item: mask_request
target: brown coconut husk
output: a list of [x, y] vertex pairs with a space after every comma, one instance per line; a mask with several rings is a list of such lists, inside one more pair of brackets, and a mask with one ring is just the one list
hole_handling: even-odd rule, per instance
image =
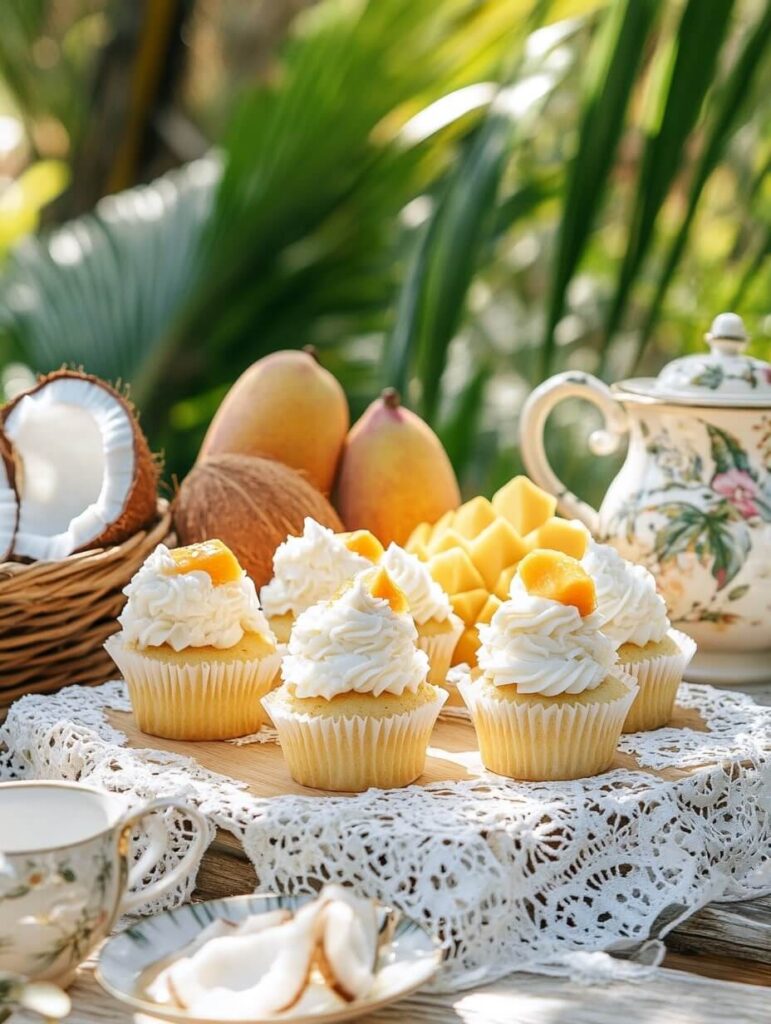
[[11, 556], [19, 514], [16, 460], [11, 442], [0, 429], [0, 462], [7, 478], [8, 485], [16, 497], [16, 511], [15, 520], [7, 544], [0, 543], [0, 563], [5, 561]]
[[186, 545], [217, 537], [230, 547], [258, 588], [267, 583], [273, 576], [272, 560], [275, 548], [289, 536], [302, 534], [305, 517], [309, 516], [335, 531], [342, 531], [342, 523], [329, 502], [298, 472], [278, 462], [260, 457], [236, 454], [210, 455], [195, 466], [183, 482], [173, 504], [174, 523], [180, 544]]
[[[135, 408], [128, 397], [100, 378], [77, 369], [62, 369], [40, 376], [35, 385], [16, 396], [0, 410], [0, 422], [4, 425], [10, 414], [22, 398], [40, 391], [56, 380], [69, 378], [87, 381], [108, 393], [126, 412], [132, 427], [134, 456], [134, 471], [132, 484], [126, 496], [121, 514], [98, 536], [75, 550], [81, 551], [108, 547], [122, 543], [153, 522], [157, 515], [157, 491], [160, 467], [158, 458], [152, 454], [147, 440], [140, 426]], [[23, 475], [23, 464], [19, 469]]]

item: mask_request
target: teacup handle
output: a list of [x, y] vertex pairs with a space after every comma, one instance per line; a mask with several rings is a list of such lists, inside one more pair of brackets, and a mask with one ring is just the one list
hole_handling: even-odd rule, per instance
[[549, 464], [544, 445], [544, 431], [547, 418], [556, 405], [566, 398], [577, 397], [590, 401], [602, 411], [606, 429], [594, 431], [587, 442], [594, 455], [610, 455], [617, 449], [621, 438], [629, 429], [627, 414], [608, 386], [593, 375], [569, 370], [553, 376], [533, 390], [523, 406], [520, 421], [520, 443], [524, 464], [529, 476], [536, 484], [557, 497], [559, 511], [568, 517], [580, 519], [593, 534], [597, 533], [599, 522], [597, 511], [579, 498], [560, 481]]
[[[185, 816], [191, 820], [195, 828], [195, 835], [191, 845], [180, 862], [160, 879], [136, 893], [128, 892], [121, 905], [121, 913], [130, 913], [146, 903], [163, 895], [176, 885], [200, 859], [208, 846], [209, 832], [206, 820], [198, 811], [174, 798], [164, 798], [152, 801], [139, 810], [126, 816], [123, 820], [121, 828], [121, 842], [128, 843], [133, 828], [146, 817], [166, 808], [176, 808], [184, 812]], [[157, 818], [149, 825], [150, 840], [147, 847], [137, 862], [129, 871], [127, 882], [128, 891], [139, 884], [169, 848], [169, 832]]]

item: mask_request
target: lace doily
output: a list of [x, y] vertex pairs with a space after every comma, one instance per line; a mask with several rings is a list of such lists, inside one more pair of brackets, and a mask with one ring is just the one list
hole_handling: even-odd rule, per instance
[[[206, 771], [190, 758], [149, 749], [134, 750], [104, 716], [107, 709], [129, 710], [124, 685], [110, 682], [98, 688], [71, 687], [51, 697], [29, 696], [15, 703], [0, 731], [0, 778], [24, 777], [78, 779], [132, 795], [138, 801], [172, 793], [197, 805], [214, 827], [226, 829], [241, 839], [263, 890], [310, 891], [329, 879], [350, 883], [426, 923], [443, 938], [449, 959], [436, 987], [455, 990], [521, 969], [588, 977], [636, 973], [660, 957], [659, 939], [678, 920], [712, 899], [745, 899], [771, 890], [771, 710], [755, 705], [747, 695], [683, 685], [678, 703], [698, 711], [710, 731], [670, 729], [624, 736], [622, 746], [646, 771], [615, 770], [592, 780], [545, 784], [517, 783], [480, 771], [479, 778], [347, 797], [254, 797], [235, 781]], [[190, 841], [182, 822], [177, 824], [170, 860], [179, 859]], [[190, 895], [193, 876], [163, 903], [172, 906]], [[637, 959], [637, 963], [608, 956], [608, 952]]]

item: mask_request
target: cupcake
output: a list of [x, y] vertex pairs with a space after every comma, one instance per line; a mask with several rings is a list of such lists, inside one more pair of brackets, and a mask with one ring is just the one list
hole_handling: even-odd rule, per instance
[[600, 631], [601, 618], [595, 611], [594, 583], [576, 560], [555, 551], [537, 550], [524, 557], [511, 584], [509, 597], [494, 614], [489, 625], [480, 625], [476, 670], [462, 664], [452, 671], [475, 725], [484, 767], [498, 774], [521, 780], [546, 781], [587, 777], [606, 771], [612, 762], [626, 715], [637, 691], [636, 683], [618, 667], [614, 643]]
[[396, 586], [404, 593], [417, 629], [418, 647], [428, 655], [429, 663], [428, 682], [444, 686], [449, 690], [446, 679], [456, 645], [464, 628], [463, 622], [453, 611], [449, 597], [438, 583], [433, 580], [426, 564], [392, 542], [379, 562]]
[[173, 739], [204, 740], [233, 738], [256, 732], [266, 720], [260, 700], [277, 680], [280, 659], [275, 639], [262, 612], [253, 581], [247, 577], [232, 552], [219, 540], [171, 550], [159, 544], [124, 590], [128, 600], [118, 620], [123, 629], [106, 640], [105, 647], [126, 680], [137, 724], [144, 733]]
[[309, 517], [305, 519], [303, 535], [290, 537], [276, 548], [273, 559], [274, 578], [262, 588], [260, 595], [262, 607], [279, 642], [287, 643], [295, 619], [299, 614], [318, 602], [329, 600], [349, 581], [360, 572], [370, 569], [383, 553], [382, 545], [367, 531], [344, 534], [336, 534]]
[[581, 563], [595, 582], [599, 615], [603, 618], [603, 632], [614, 642], [620, 666], [637, 680], [639, 691], [625, 722], [624, 733], [655, 729], [666, 725], [671, 718], [677, 690], [686, 667], [697, 649], [689, 636], [671, 628], [664, 599], [657, 593], [654, 578], [646, 568], [627, 561], [612, 547], [591, 541]]
[[357, 576], [336, 599], [314, 605], [297, 617], [282, 666], [283, 685], [262, 700], [277, 730], [282, 750], [292, 777], [302, 785], [332, 791], [362, 791], [370, 787], [389, 788], [405, 786], [416, 779], [424, 769], [426, 751], [433, 726], [447, 695], [445, 691], [427, 682], [428, 655], [417, 647], [417, 633], [406, 599], [384, 570], [378, 569]]

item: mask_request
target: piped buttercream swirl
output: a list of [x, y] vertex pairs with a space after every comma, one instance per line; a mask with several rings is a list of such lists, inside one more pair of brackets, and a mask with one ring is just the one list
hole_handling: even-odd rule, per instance
[[270, 617], [290, 613], [297, 615], [316, 603], [330, 599], [357, 574], [373, 566], [369, 560], [349, 549], [341, 537], [308, 516], [305, 522], [302, 536], [290, 537], [277, 547], [273, 557], [274, 578], [261, 589], [260, 598], [265, 613]]
[[175, 573], [176, 565], [166, 546], [161, 543], [147, 559], [123, 591], [128, 600], [118, 619], [126, 642], [143, 649], [167, 645], [176, 650], [209, 646], [225, 650], [238, 644], [246, 633], [256, 633], [272, 641], [273, 635], [262, 611], [253, 581], [244, 572], [239, 580], [216, 585], [205, 571]]
[[657, 593], [654, 577], [644, 566], [634, 564], [626, 560], [611, 546], [590, 541], [581, 564], [594, 581], [597, 595], [597, 610], [603, 619], [602, 630], [614, 643], [617, 648], [626, 642], [641, 646], [663, 639], [670, 627], [665, 600]]
[[295, 622], [281, 670], [283, 680], [293, 687], [297, 698], [321, 697], [329, 699], [344, 693], [390, 694], [399, 695], [406, 691], [414, 693], [427, 676], [428, 656], [416, 648], [417, 632], [410, 612], [395, 613], [386, 599], [373, 596], [368, 588], [367, 574], [357, 577], [345, 591], [333, 601], [316, 604], [302, 613]]
[[392, 580], [406, 596], [413, 619], [421, 625], [431, 620], [445, 622], [453, 612], [449, 598], [442, 588], [431, 576], [427, 566], [415, 555], [392, 543], [381, 558], [380, 565], [385, 568]]
[[503, 603], [493, 616], [489, 625], [479, 626], [480, 647], [477, 656], [478, 664], [488, 678], [497, 686], [515, 685], [520, 693], [554, 696], [565, 694], [578, 694], [595, 688], [610, 674], [616, 662], [616, 647], [600, 630], [602, 620], [596, 612], [582, 618], [576, 607], [529, 594], [519, 578], [515, 576], [511, 585], [509, 599]]

